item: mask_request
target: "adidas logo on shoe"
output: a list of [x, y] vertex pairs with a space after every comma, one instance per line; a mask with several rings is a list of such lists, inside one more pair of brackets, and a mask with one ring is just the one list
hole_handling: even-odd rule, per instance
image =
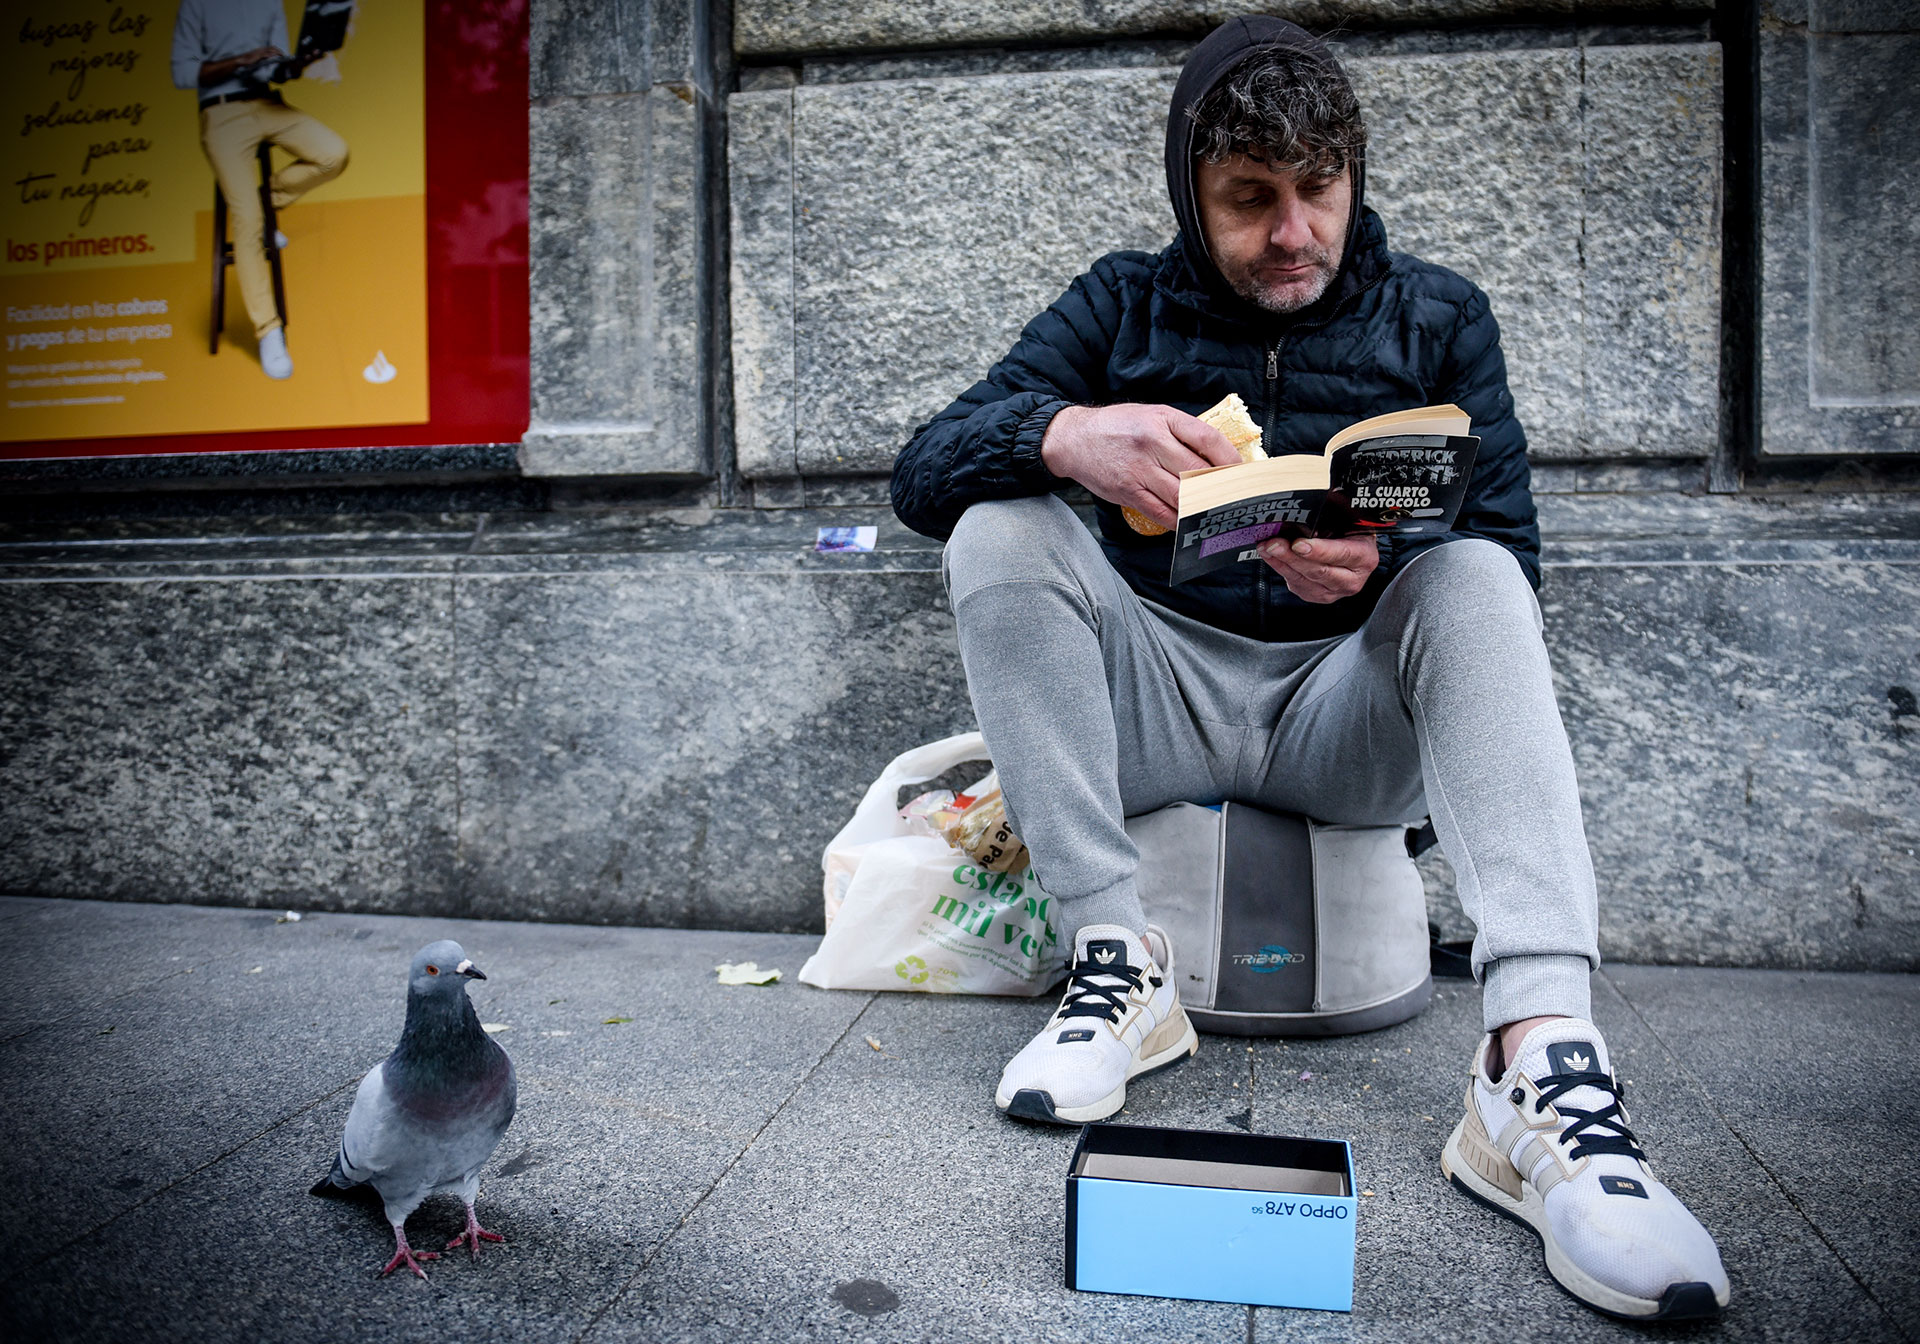
[[1554, 1043], [1547, 1048], [1546, 1057], [1552, 1073], [1557, 1075], [1564, 1074], [1586, 1073], [1592, 1069], [1595, 1056], [1594, 1047], [1587, 1041]]
[[1150, 925], [1143, 937], [1119, 926], [1092, 926], [1077, 933], [1066, 993], [1049, 1023], [1005, 1068], [995, 1094], [995, 1105], [1014, 1118], [1062, 1124], [1081, 1124], [1111, 1116], [1124, 1105], [1129, 1081], [1187, 1059], [1198, 1050], [1198, 1037], [1179, 1002], [1171, 976], [1172, 952], [1164, 932]]

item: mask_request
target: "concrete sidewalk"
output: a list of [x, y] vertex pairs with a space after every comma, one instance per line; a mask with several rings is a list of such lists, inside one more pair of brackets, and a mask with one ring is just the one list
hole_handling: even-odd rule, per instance
[[[1443, 1187], [1435, 1157], [1455, 1114], [1478, 1019], [1477, 990], [1446, 981], [1426, 1015], [1388, 1032], [1321, 1043], [1206, 1039], [1195, 1061], [1136, 1087], [1125, 1120], [1350, 1138], [1362, 1188], [1355, 1310], [1351, 1316], [1072, 1293], [1061, 1287], [1063, 1181], [1073, 1134], [1003, 1122], [990, 1107], [997, 1070], [1045, 1015], [1034, 1002], [822, 992], [796, 983], [812, 938], [323, 914], [284, 924], [259, 911], [17, 899], [0, 901], [0, 1072], [7, 1122], [0, 1157], [0, 1334], [11, 1339], [880, 1340], [1622, 1339], [1644, 1337], [1888, 1340], [1913, 1337], [1920, 1298], [1914, 1258], [1920, 978], [1611, 966], [1596, 981], [1596, 1006], [1656, 1167], [1720, 1238], [1734, 1299], [1722, 1324], [1648, 1332], [1587, 1313], [1551, 1287], [1532, 1237]], [[471, 996], [519, 1067], [521, 1110], [485, 1178], [481, 1217], [508, 1238], [479, 1264], [444, 1258], [428, 1282], [373, 1276], [392, 1246], [376, 1207], [310, 1198], [305, 1189], [326, 1169], [357, 1080], [397, 1038], [410, 953], [438, 936], [456, 937], [490, 976]], [[436, 1246], [459, 1230], [458, 1203], [435, 1200], [409, 1223], [415, 1246]], [[751, 958], [786, 972], [772, 988], [720, 988], [713, 964]]]

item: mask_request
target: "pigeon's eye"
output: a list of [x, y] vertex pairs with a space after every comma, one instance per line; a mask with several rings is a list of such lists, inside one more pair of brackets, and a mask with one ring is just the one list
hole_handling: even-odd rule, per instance
[[428, 974], [437, 976], [440, 972], [438, 967], [430, 964], [425, 967], [425, 969]]

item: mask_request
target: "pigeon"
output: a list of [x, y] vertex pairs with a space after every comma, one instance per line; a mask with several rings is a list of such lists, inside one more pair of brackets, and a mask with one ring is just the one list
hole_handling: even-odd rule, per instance
[[406, 1020], [397, 1047], [365, 1076], [358, 1088], [331, 1171], [310, 1190], [317, 1196], [368, 1185], [380, 1196], [395, 1237], [396, 1253], [380, 1272], [382, 1278], [403, 1264], [420, 1278], [427, 1278], [420, 1261], [440, 1258], [438, 1253], [412, 1250], [404, 1232], [404, 1221], [429, 1195], [443, 1191], [457, 1194], [466, 1208], [466, 1230], [447, 1244], [447, 1251], [466, 1244], [477, 1261], [482, 1241], [504, 1242], [504, 1236], [480, 1227], [475, 1210], [480, 1170], [498, 1146], [513, 1117], [516, 1103], [516, 1075], [507, 1053], [485, 1032], [466, 992], [467, 981], [486, 979], [457, 942], [442, 939], [423, 948], [413, 957], [409, 973]]

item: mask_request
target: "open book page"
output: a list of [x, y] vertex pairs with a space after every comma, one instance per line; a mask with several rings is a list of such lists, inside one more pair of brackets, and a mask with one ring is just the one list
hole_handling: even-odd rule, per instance
[[1456, 405], [1417, 408], [1393, 412], [1361, 421], [1338, 432], [1328, 442], [1325, 451], [1329, 458], [1342, 447], [1364, 439], [1405, 435], [1420, 435], [1444, 437], [1464, 437], [1471, 433], [1470, 417]]

